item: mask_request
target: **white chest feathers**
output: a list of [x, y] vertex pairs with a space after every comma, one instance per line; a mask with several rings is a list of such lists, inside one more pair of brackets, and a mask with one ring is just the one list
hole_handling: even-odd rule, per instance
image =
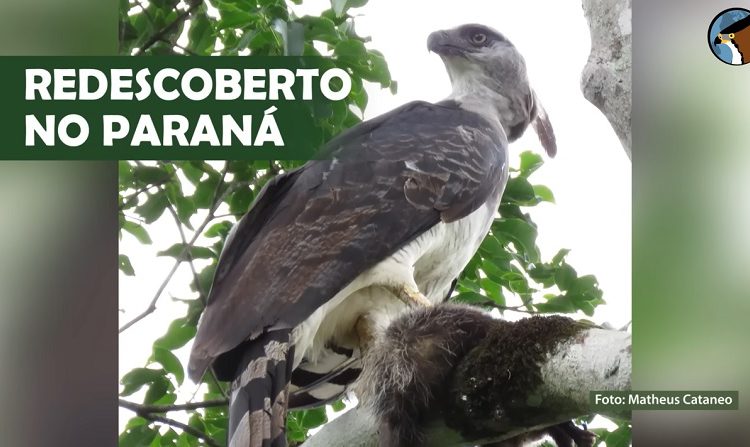
[[318, 309], [295, 330], [295, 368], [304, 358], [307, 365], [324, 359], [327, 347], [330, 343], [356, 350], [359, 346], [355, 327], [359, 318], [367, 318], [375, 331], [384, 330], [392, 320], [406, 309], [406, 305], [379, 285], [386, 278], [407, 274], [415, 281], [420, 292], [434, 303], [442, 302], [446, 297], [452, 282], [460, 273], [477, 250], [490, 228], [499, 201], [498, 197], [460, 220], [449, 223], [439, 223], [369, 270], [361, 274], [351, 283]]

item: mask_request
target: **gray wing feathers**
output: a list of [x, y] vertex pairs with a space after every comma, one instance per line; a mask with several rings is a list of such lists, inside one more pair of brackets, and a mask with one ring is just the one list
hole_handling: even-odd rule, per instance
[[490, 125], [477, 115], [450, 103], [434, 104], [415, 102], [351, 129], [330, 142], [327, 149], [335, 159], [311, 162], [272, 181], [240, 223], [217, 268], [217, 275], [196, 336], [189, 366], [190, 376], [197, 380], [212, 360], [270, 328], [293, 328], [360, 274], [439, 222], [459, 219], [476, 209], [504, 186], [507, 143], [504, 135], [494, 133]]

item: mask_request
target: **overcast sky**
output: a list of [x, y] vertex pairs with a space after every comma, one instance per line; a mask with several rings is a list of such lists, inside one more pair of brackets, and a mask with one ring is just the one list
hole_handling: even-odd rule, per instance
[[[573, 249], [567, 260], [582, 274], [596, 274], [608, 305], [598, 308], [594, 321], [609, 322], [618, 328], [631, 320], [631, 165], [610, 125], [597, 109], [585, 100], [580, 91], [580, 72], [588, 57], [590, 42], [588, 29], [579, 1], [514, 2], [491, 0], [442, 1], [438, 0], [372, 0], [365, 7], [354, 10], [359, 35], [372, 36], [370, 47], [384, 52], [394, 79], [398, 81], [398, 95], [371, 86], [367, 117], [375, 116], [411, 100], [439, 101], [450, 93], [449, 81], [439, 57], [426, 51], [426, 38], [431, 31], [471, 22], [485, 24], [502, 32], [517, 46], [526, 59], [532, 84], [551, 119], [558, 141], [558, 155], [531, 177], [534, 182], [545, 184], [553, 190], [557, 201], [555, 205], [544, 204], [531, 210], [531, 215], [539, 227], [539, 245], [546, 261], [561, 248]], [[172, 265], [172, 258], [154, 258], [155, 251], [167, 247], [157, 241], [168, 239], [172, 244], [175, 234], [173, 221], [163, 218], [149, 230], [157, 245], [143, 247], [128, 235], [122, 239], [122, 252], [129, 254], [137, 273], [135, 278], [121, 276], [120, 293], [121, 325], [144, 309]], [[170, 320], [185, 312], [183, 307], [169, 299], [170, 295], [183, 298], [192, 297], [186, 286], [192, 277], [184, 267], [178, 273], [160, 301], [157, 312], [124, 333], [120, 340], [120, 374], [144, 365], [150, 353], [152, 341], [164, 332]], [[525, 136], [511, 146], [511, 162], [516, 163], [518, 154], [524, 150], [543, 151], [533, 131], [529, 130]], [[316, 14], [329, 5], [328, 0], [308, 0], [295, 11]], [[196, 388], [187, 382], [180, 396], [188, 399]], [[181, 358], [187, 359], [189, 345], [179, 352]], [[121, 425], [133, 414], [122, 412]]]

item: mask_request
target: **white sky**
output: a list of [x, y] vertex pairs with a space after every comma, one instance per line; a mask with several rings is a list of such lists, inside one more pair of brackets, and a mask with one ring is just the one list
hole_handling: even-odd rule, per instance
[[[383, 51], [399, 87], [397, 96], [371, 86], [367, 117], [373, 117], [411, 100], [439, 101], [450, 93], [450, 84], [439, 57], [426, 51], [426, 38], [431, 31], [473, 22], [485, 24], [502, 32], [517, 46], [526, 59], [531, 82], [549, 115], [557, 137], [559, 155], [531, 177], [533, 182], [545, 184], [553, 190], [557, 203], [537, 206], [529, 212], [539, 227], [539, 245], [546, 261], [561, 248], [573, 249], [567, 260], [582, 274], [596, 274], [608, 305], [598, 307], [594, 320], [620, 327], [631, 320], [631, 164], [605, 117], [583, 97], [580, 91], [580, 74], [589, 54], [590, 37], [579, 1], [532, 1], [518, 2], [491, 0], [442, 1], [438, 0], [372, 0], [364, 7], [354, 11], [359, 35], [373, 37], [369, 47]], [[144, 310], [172, 265], [172, 258], [156, 258], [155, 253], [176, 241], [177, 236], [171, 216], [166, 214], [150, 230], [154, 246], [142, 246], [128, 235], [121, 242], [123, 253], [129, 254], [137, 274], [135, 278], [120, 276], [120, 325]], [[163, 295], [156, 312], [127, 331], [120, 338], [119, 367], [121, 375], [133, 368], [143, 366], [150, 354], [152, 341], [163, 333], [171, 319], [184, 314], [184, 307], [168, 297], [193, 298], [186, 285], [191, 281], [189, 269], [182, 267]], [[543, 153], [534, 132], [530, 129], [525, 136], [511, 146], [511, 162], [516, 163], [518, 154], [526, 149]], [[315, 14], [329, 6], [328, 0], [306, 0], [304, 5], [294, 8], [300, 14]], [[181, 398], [189, 399], [196, 389], [187, 379], [180, 393]], [[121, 410], [121, 428], [133, 413]], [[181, 359], [187, 359], [189, 345], [177, 353]]]

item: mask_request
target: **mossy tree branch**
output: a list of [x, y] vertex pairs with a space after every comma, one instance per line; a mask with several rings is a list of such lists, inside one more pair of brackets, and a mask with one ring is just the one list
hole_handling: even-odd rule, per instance
[[[595, 328], [570, 327], [574, 331], [566, 333], [565, 328], [557, 328], [557, 336], [563, 336], [565, 341], [550, 344], [549, 326], [534, 327], [530, 324], [524, 340], [515, 340], [526, 347], [516, 350], [511, 346], [500, 344], [496, 337], [489, 337], [462, 360], [457, 369], [452, 385], [456, 399], [446, 403], [445, 417], [435, 422], [429, 429], [427, 445], [439, 447], [446, 446], [468, 446], [504, 440], [535, 430], [592, 413], [589, 398], [589, 390], [626, 390], [630, 388], [631, 357], [631, 336], [625, 332]], [[376, 447], [378, 438], [375, 420], [366, 408], [359, 407], [352, 410], [328, 424], [305, 443], [303, 447], [338, 446]], [[504, 368], [509, 357], [533, 346], [552, 347], [522, 373], [500, 375], [497, 368]], [[627, 417], [627, 413], [609, 412], [604, 416]], [[522, 391], [523, 386], [535, 383], [529, 389]], [[529, 379], [530, 371], [535, 378]], [[580, 325], [569, 320], [571, 325]], [[507, 389], [516, 390], [509, 394]]]

